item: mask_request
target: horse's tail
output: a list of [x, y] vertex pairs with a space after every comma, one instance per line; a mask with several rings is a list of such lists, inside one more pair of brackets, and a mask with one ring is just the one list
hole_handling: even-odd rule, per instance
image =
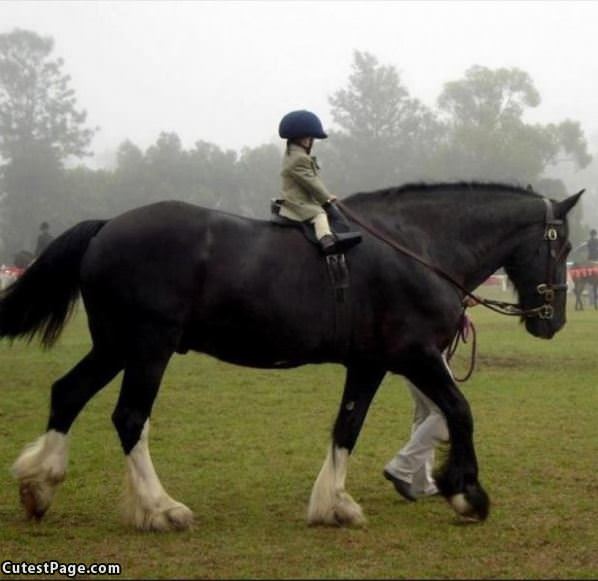
[[0, 293], [0, 338], [8, 338], [27, 337], [30, 341], [38, 333], [43, 346], [49, 348], [54, 344], [71, 314], [80, 290], [80, 281], [79, 274], [81, 262], [91, 240], [105, 224], [106, 220], [91, 220], [81, 222], [68, 230], [52, 241], [42, 254], [28, 267], [20, 278]]

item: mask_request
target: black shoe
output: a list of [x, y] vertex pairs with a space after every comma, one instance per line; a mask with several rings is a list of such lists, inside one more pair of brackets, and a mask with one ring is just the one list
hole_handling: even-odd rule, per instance
[[332, 235], [324, 235], [319, 241], [320, 247], [324, 254], [332, 254], [336, 252], [336, 238]]
[[383, 474], [386, 479], [392, 482], [394, 486], [396, 491], [405, 499], [410, 502], [414, 502], [418, 499], [411, 493], [410, 488], [411, 488], [410, 484], [403, 480], [397, 478], [392, 475], [388, 471], [384, 470]]

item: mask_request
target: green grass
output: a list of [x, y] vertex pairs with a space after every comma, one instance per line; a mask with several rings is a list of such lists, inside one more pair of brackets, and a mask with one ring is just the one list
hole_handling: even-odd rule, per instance
[[[51, 382], [67, 371], [88, 349], [89, 341], [82, 312], [70, 323], [57, 346], [50, 352], [22, 343], [0, 345], [0, 561], [120, 562], [127, 578], [598, 578], [597, 483], [598, 425], [598, 311], [569, 312], [569, 325], [550, 342], [528, 336], [516, 319], [501, 317], [480, 307], [472, 311], [478, 331], [478, 369], [462, 388], [473, 409], [480, 478], [494, 502], [489, 520], [479, 525], [461, 525], [445, 501], [437, 497], [407, 505], [381, 476], [382, 467], [408, 437], [413, 406], [401, 378], [388, 375], [375, 399], [349, 467], [347, 488], [363, 507], [370, 523], [363, 529], [309, 528], [304, 519], [311, 487], [323, 461], [342, 389], [343, 368], [335, 365], [308, 366], [290, 371], [263, 371], [237, 367], [197, 354], [175, 357], [167, 371], [152, 417], [151, 448], [156, 468], [168, 493], [194, 510], [197, 522], [191, 532], [151, 534], [134, 532], [121, 524], [119, 507], [125, 464], [110, 417], [118, 392], [119, 377], [90, 402], [73, 427], [68, 477], [42, 523], [26, 522], [19, 506], [17, 489], [8, 469], [24, 445], [45, 431]], [[466, 369], [467, 345], [454, 361], [457, 374]]]

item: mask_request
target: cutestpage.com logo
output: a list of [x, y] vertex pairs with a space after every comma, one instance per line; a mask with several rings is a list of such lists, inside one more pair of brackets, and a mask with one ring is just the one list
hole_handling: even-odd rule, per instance
[[23, 561], [15, 562], [8, 560], [2, 562], [0, 569], [3, 575], [42, 575], [46, 576], [55, 574], [69, 577], [74, 577], [78, 575], [121, 575], [121, 565], [116, 563], [96, 563], [89, 565], [82, 563], [62, 563], [53, 560], [40, 563], [31, 563]]

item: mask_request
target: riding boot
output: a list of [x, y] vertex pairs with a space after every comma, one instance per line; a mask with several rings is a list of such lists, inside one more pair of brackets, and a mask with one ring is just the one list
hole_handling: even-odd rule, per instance
[[339, 210], [334, 203], [328, 203], [323, 205], [327, 215], [329, 223], [335, 223], [333, 234], [336, 240], [336, 248], [338, 253], [343, 253], [362, 241], [362, 234], [358, 231], [354, 231], [345, 216]]

